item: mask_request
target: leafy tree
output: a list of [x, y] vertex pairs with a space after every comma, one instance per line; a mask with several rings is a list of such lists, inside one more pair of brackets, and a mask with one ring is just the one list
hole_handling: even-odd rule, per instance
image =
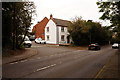
[[[98, 11], [103, 13], [103, 14], [100, 18], [100, 19], [105, 20], [109, 20], [111, 24], [110, 28], [111, 27], [114, 27], [115, 28], [117, 33], [118, 33], [117, 38], [119, 38], [118, 40], [120, 41], [120, 1], [118, 2], [97, 2], [98, 7], [100, 10]], [[113, 28], [113, 30], [114, 30], [114, 29]]]
[[[3, 47], [6, 46], [12, 46], [13, 49], [20, 48], [20, 47], [22, 44], [24, 40], [24, 39], [27, 34], [29, 28], [31, 24], [32, 17], [35, 12], [35, 7], [33, 2], [3, 2], [2, 5], [2, 25], [3, 23], [2, 28], [3, 26], [2, 30], [3, 34], [2, 32], [3, 36], [2, 35], [3, 39]], [[23, 37], [20, 35], [22, 35], [26, 35]]]
[[89, 35], [90, 43], [95, 43], [104, 44], [108, 43], [109, 39], [111, 35], [110, 36], [108, 30], [103, 27], [102, 27], [100, 23], [96, 22], [87, 21], [87, 26], [89, 26], [89, 31], [88, 32], [90, 36]]
[[73, 41], [75, 45], [79, 45], [83, 43], [84, 41], [86, 45], [86, 42], [88, 41], [85, 41], [89, 39], [83, 39], [87, 37], [85, 36], [89, 36], [86, 34], [86, 30], [87, 28], [85, 24], [86, 21], [82, 20], [81, 16], [80, 18], [78, 17], [76, 17], [72, 22], [68, 28], [68, 32], [69, 31]]
[[103, 44], [108, 43], [109, 35], [108, 36], [108, 31], [104, 29], [101, 25], [102, 24], [100, 24], [96, 22], [92, 22], [91, 20], [87, 21], [83, 20], [82, 19], [78, 17], [79, 18], [75, 18], [75, 21], [74, 19], [68, 28], [68, 32], [69, 31], [73, 41], [75, 45], [87, 45], [91, 43], [96, 43]]

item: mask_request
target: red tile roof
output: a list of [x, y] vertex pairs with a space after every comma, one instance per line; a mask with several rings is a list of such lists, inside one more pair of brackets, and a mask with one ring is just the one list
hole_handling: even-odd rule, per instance
[[44, 41], [45, 38], [45, 34], [44, 31], [45, 27], [48, 22], [49, 21], [47, 17], [44, 18], [44, 19], [33, 27], [32, 32], [36, 31], [35, 32], [36, 39], [37, 38], [41, 37]]

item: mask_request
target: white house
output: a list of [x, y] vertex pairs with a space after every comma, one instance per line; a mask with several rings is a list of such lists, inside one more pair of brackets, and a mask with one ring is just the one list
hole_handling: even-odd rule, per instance
[[71, 38], [70, 40], [70, 34], [68, 32], [68, 26], [70, 23], [70, 21], [59, 19], [55, 18], [54, 19], [52, 15], [50, 15], [50, 18], [46, 26], [45, 27], [45, 37], [46, 43], [51, 44], [59, 44], [70, 43], [71, 41], [70, 42]]

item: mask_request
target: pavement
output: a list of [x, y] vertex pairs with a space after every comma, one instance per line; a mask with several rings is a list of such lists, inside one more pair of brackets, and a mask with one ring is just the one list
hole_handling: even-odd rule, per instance
[[[118, 53], [117, 53], [110, 58], [110, 60], [106, 63], [107, 64], [103, 66], [103, 67], [98, 73], [95, 78], [119, 78], [120, 80], [119, 75], [120, 77], [120, 69], [118, 63], [119, 63], [118, 59], [120, 58], [119, 55], [120, 57], [120, 51], [119, 49]], [[3, 58], [2, 64], [7, 64], [13, 62], [15, 62], [26, 59], [38, 54], [36, 50], [34, 49], [27, 49], [25, 53], [20, 55], [9, 57]]]
[[29, 48], [26, 48], [26, 51], [23, 53], [19, 55], [8, 57], [3, 57], [2, 60], [2, 64], [6, 64], [19, 61], [29, 58], [38, 54], [37, 51], [37, 50]]
[[111, 56], [111, 57], [106, 64], [106, 65], [103, 66], [103, 67], [98, 73], [95, 78], [109, 78], [120, 79], [120, 65], [119, 67], [120, 61], [119, 63], [120, 55], [120, 50], [118, 50], [118, 51], [115, 55]]

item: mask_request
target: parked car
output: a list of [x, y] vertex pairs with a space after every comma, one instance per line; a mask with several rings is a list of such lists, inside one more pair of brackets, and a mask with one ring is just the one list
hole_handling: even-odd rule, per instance
[[93, 43], [95, 44], [91, 44], [88, 46], [88, 50], [100, 50], [101, 49], [99, 44], [97, 43]]
[[24, 45], [26, 48], [30, 48], [32, 44], [33, 43], [29, 40], [28, 36], [25, 36], [24, 43]]
[[118, 43], [114, 43], [112, 46], [112, 48], [117, 49], [120, 47], [120, 45]]
[[41, 39], [42, 38], [36, 38], [35, 41], [35, 43], [42, 44], [46, 44], [46, 41]]

